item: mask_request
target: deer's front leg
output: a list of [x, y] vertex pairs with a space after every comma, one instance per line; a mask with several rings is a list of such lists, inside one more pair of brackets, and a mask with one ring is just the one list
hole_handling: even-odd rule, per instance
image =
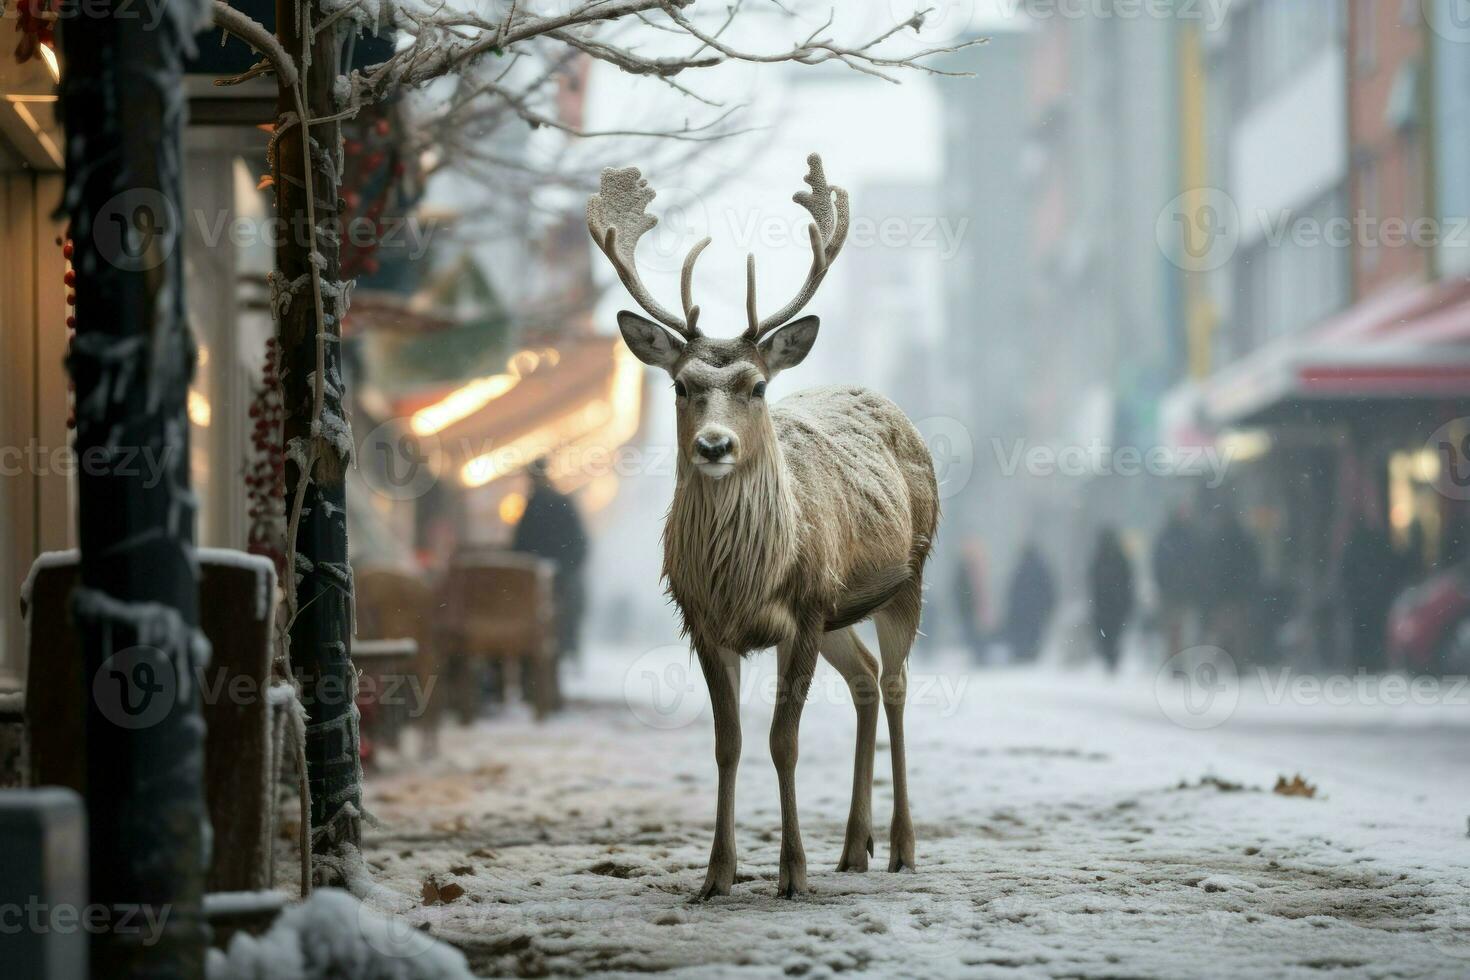
[[817, 658], [820, 629], [800, 632], [792, 643], [778, 647], [778, 674], [777, 697], [770, 735], [770, 748], [778, 777], [782, 826], [778, 886], [778, 896], [789, 898], [807, 892], [806, 861], [800, 835], [796, 803], [795, 772], [798, 755], [799, 724]]
[[727, 650], [708, 652], [700, 650], [699, 659], [710, 696], [715, 730], [715, 754], [718, 771], [718, 797], [714, 839], [706, 879], [698, 895], [699, 900], [730, 893], [736, 870], [736, 855], [734, 825], [734, 809], [736, 774], [742, 746], [738, 698], [741, 661], [739, 655]]

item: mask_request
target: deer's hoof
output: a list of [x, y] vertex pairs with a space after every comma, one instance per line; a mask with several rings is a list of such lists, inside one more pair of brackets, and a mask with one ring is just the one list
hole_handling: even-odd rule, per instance
[[844, 852], [837, 866], [837, 872], [864, 872], [868, 870], [868, 859], [873, 853], [873, 840], [871, 834], [866, 837], [866, 842], [856, 844], [849, 842], [844, 848]]
[[915, 843], [912, 827], [906, 823], [896, 826], [890, 836], [890, 852], [889, 871], [894, 872], [915, 870]]
[[782, 860], [780, 868], [777, 893], [778, 897], [790, 899], [808, 892], [805, 860], [795, 861]]
[[778, 897], [784, 899], [793, 899], [799, 895], [803, 895], [807, 893], [808, 889], [805, 882], [798, 883], [793, 881], [778, 885]]
[[707, 881], [696, 895], [689, 900], [691, 904], [701, 903], [717, 896], [728, 896], [731, 891], [731, 885], [723, 882]]
[[704, 884], [699, 891], [689, 902], [698, 903], [717, 896], [726, 896], [730, 895], [735, 875], [733, 867], [727, 868], [717, 868], [712, 866], [708, 871]]

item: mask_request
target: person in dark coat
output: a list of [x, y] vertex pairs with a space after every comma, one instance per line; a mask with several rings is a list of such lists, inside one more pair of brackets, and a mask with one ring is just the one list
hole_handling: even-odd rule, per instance
[[984, 551], [979, 542], [972, 540], [963, 543], [954, 578], [954, 593], [955, 607], [958, 614], [961, 639], [966, 646], [972, 659], [977, 661], [981, 659], [988, 638], [986, 634], [985, 582], [986, 570]]
[[1254, 537], [1234, 513], [1222, 507], [1216, 511], [1210, 530], [1201, 539], [1205, 560], [1201, 567], [1206, 573], [1202, 579], [1202, 600], [1210, 642], [1235, 657], [1253, 658], [1257, 655], [1256, 627], [1262, 591], [1260, 554]]
[[1134, 586], [1132, 569], [1116, 529], [1108, 525], [1100, 531], [1089, 568], [1089, 587], [1092, 620], [1098, 649], [1110, 672], [1115, 672], [1119, 662], [1121, 637], [1133, 610], [1134, 600]]
[[1056, 601], [1056, 592], [1054, 580], [1040, 549], [1034, 541], [1027, 544], [1013, 574], [1008, 591], [1006, 619], [1004, 634], [1015, 659], [1023, 662], [1032, 660], [1037, 656]]
[[1341, 579], [1343, 599], [1348, 614], [1354, 666], [1378, 671], [1386, 665], [1385, 646], [1389, 610], [1402, 585], [1401, 572], [1403, 565], [1383, 528], [1372, 525], [1366, 517], [1360, 516], [1346, 541], [1341, 557]]
[[1187, 507], [1181, 506], [1173, 512], [1155, 540], [1152, 555], [1152, 572], [1159, 599], [1159, 611], [1165, 645], [1165, 657], [1172, 656], [1188, 647], [1187, 636], [1191, 622], [1198, 613], [1202, 557], [1199, 548], [1198, 534]]
[[534, 461], [527, 470], [530, 481], [530, 490], [524, 511], [514, 531], [512, 550], [538, 556], [555, 563], [554, 596], [558, 625], [559, 653], [564, 656], [576, 652], [585, 600], [582, 572], [588, 553], [588, 539], [580, 516], [570, 497], [556, 490], [549, 479], [547, 460], [543, 457]]

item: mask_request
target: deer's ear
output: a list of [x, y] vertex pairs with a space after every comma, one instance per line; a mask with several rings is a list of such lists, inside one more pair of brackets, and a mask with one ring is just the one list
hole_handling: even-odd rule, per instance
[[620, 311], [617, 315], [617, 321], [622, 335], [630, 350], [644, 363], [670, 371], [684, 350], [685, 343], [656, 323], [629, 311]]
[[800, 364], [811, 350], [817, 337], [819, 326], [819, 317], [808, 315], [784, 325], [758, 345], [771, 377], [786, 369]]

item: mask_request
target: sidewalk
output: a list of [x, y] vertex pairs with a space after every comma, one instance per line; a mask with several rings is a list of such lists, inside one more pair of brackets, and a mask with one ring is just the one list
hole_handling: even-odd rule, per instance
[[[766, 751], [772, 657], [746, 663], [744, 749], [738, 792], [739, 877], [731, 897], [687, 905], [703, 878], [714, 814], [713, 738], [698, 673], [675, 648], [648, 653], [604, 651], [572, 685], [571, 709], [543, 726], [518, 716], [447, 731], [439, 759], [396, 761], [369, 785], [368, 804], [383, 826], [369, 832], [365, 850], [380, 883], [405, 896], [438, 895], [444, 904], [402, 901], [404, 919], [460, 946], [483, 975], [637, 974], [789, 976], [1202, 977], [1463, 977], [1470, 973], [1470, 839], [1466, 839], [1466, 758], [1470, 713], [1411, 705], [1387, 714], [1351, 707], [1272, 704], [1247, 680], [1236, 713], [1217, 727], [1194, 732], [1171, 722], [1154, 699], [1154, 677], [1000, 671], [978, 674], [913, 665], [906, 727], [919, 867], [912, 875], [886, 873], [889, 796], [887, 739], [881, 717], [874, 798], [876, 856], [867, 874], [835, 873], [850, 792], [853, 712], [824, 664], [803, 722], [798, 795], [812, 894], [789, 902], [774, 897], [779, 822], [774, 773]], [[1319, 789], [1315, 799], [1272, 794], [1275, 777], [1299, 772]]]

